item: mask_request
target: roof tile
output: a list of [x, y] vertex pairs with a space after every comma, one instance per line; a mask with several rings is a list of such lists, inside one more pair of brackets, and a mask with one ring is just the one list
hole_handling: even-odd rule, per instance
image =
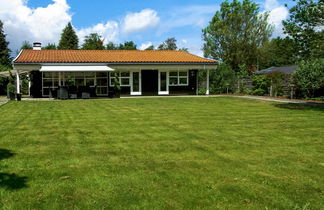
[[197, 63], [214, 64], [217, 62], [215, 60], [207, 59], [182, 51], [162, 50], [96, 50], [23, 50], [19, 56], [14, 60], [14, 63]]

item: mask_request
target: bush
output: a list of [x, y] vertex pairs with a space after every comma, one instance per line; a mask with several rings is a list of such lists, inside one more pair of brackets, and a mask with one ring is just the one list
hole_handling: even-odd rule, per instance
[[235, 73], [231, 68], [230, 66], [225, 63], [221, 63], [217, 68], [215, 71], [210, 71], [210, 92], [213, 93], [222, 93], [233, 92], [233, 88], [235, 81]]
[[265, 90], [260, 88], [253, 90], [253, 94], [255, 95], [262, 96], [266, 94]]
[[284, 73], [280, 72], [272, 72], [268, 74], [267, 73], [266, 77], [270, 84], [270, 96], [278, 96], [283, 95], [284, 79], [285, 81], [286, 75]]
[[302, 61], [299, 66], [299, 67], [293, 75], [294, 84], [295, 84], [297, 88], [301, 91], [303, 97], [315, 97], [315, 91], [319, 89], [324, 87], [324, 59], [315, 59], [317, 60], [307, 61]]
[[198, 94], [199, 95], [206, 95], [206, 89], [199, 89]]
[[253, 94], [262, 96], [268, 93], [269, 86], [269, 82], [266, 77], [267, 76], [262, 75], [260, 76], [253, 76], [252, 80], [253, 90]]

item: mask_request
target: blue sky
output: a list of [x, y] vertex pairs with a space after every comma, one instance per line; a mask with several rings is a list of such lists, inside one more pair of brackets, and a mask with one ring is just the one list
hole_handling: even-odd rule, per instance
[[[105, 42], [111, 41], [118, 43], [130, 40], [134, 41], [140, 49], [153, 43], [156, 46], [169, 37], [175, 37], [178, 41], [178, 46], [189, 48], [190, 52], [198, 55], [202, 55], [201, 47], [203, 43], [201, 39], [201, 31], [208, 23], [220, 5], [222, 1], [218, 0], [117, 0], [94, 0], [90, 1], [80, 0], [0, 0], [3, 3], [0, 9], [0, 18], [4, 23], [4, 28], [13, 51], [19, 48], [23, 40], [28, 40], [29, 42], [40, 41], [44, 44], [49, 43], [57, 43], [63, 27], [71, 20], [80, 38], [81, 44], [85, 35], [94, 32], [99, 33], [105, 40]], [[256, 1], [260, 6], [260, 12], [269, 11], [271, 15], [269, 21], [276, 26], [274, 36], [282, 36], [281, 26], [280, 22], [288, 16], [288, 11], [284, 4], [292, 5], [292, 1], [276, 0], [258, 0]]]

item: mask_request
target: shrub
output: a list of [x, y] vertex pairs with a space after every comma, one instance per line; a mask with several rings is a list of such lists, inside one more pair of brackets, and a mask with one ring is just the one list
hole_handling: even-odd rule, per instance
[[270, 84], [270, 95], [275, 97], [281, 95], [283, 95], [284, 79], [285, 81], [286, 75], [284, 73], [280, 72], [272, 72], [268, 74], [267, 73], [266, 77]]
[[[210, 93], [215, 94], [223, 93], [227, 93], [227, 91], [232, 92], [233, 92], [233, 88], [235, 81], [235, 73], [230, 67], [230, 66], [224, 63], [222, 63], [218, 65], [217, 69], [213, 70], [210, 70], [209, 81]], [[206, 71], [199, 71], [198, 74], [199, 85], [199, 89], [205, 89], [206, 87], [206, 80], [207, 74], [206, 76]]]
[[199, 89], [198, 91], [198, 95], [206, 95], [206, 89]]
[[260, 76], [253, 76], [252, 80], [253, 90], [253, 94], [262, 96], [268, 93], [269, 86], [269, 82], [266, 77], [267, 76], [262, 75]]
[[316, 90], [324, 87], [324, 59], [315, 59], [317, 60], [307, 61], [302, 61], [299, 65], [299, 67], [293, 75], [294, 84], [296, 85], [297, 89], [299, 89], [304, 97], [313, 97], [315, 96], [315, 92]]

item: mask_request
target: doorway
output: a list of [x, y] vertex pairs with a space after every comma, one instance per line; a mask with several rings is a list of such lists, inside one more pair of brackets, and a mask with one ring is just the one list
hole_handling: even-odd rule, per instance
[[147, 96], [159, 95], [158, 94], [158, 70], [143, 70], [141, 71], [142, 81], [142, 95]]

